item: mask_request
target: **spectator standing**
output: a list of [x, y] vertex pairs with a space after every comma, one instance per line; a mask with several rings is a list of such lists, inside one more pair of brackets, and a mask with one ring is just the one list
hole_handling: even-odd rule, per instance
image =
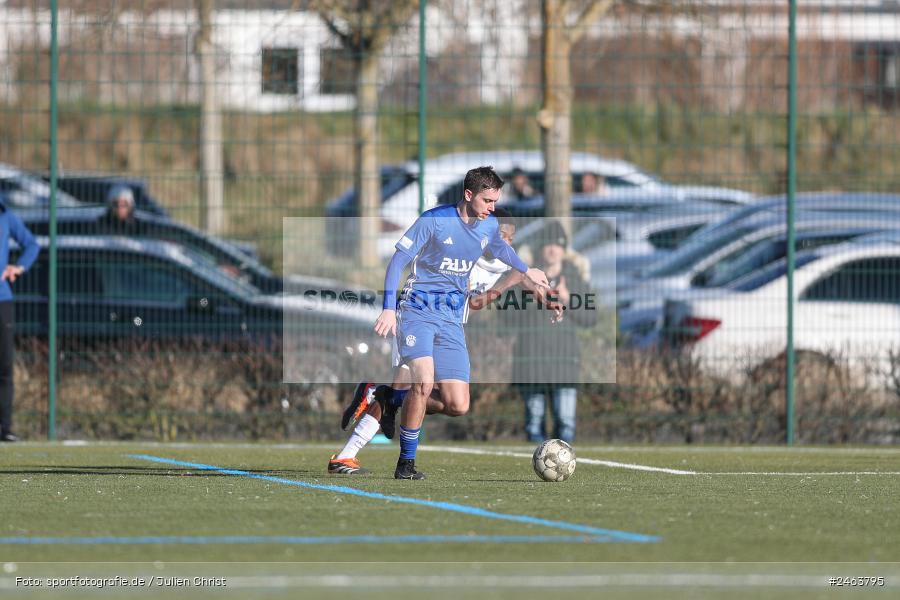
[[[0, 442], [16, 442], [19, 438], [12, 432], [14, 361], [14, 311], [12, 286], [33, 264], [39, 252], [39, 246], [32, 234], [6, 204], [5, 199], [0, 195], [0, 270], [2, 274], [0, 278]], [[10, 238], [16, 241], [22, 250], [16, 265], [9, 263], [9, 244]]]
[[559, 301], [566, 309], [562, 321], [554, 322], [553, 313], [532, 302], [519, 302], [517, 308], [510, 308], [510, 302], [505, 302], [505, 321], [517, 335], [514, 350], [513, 381], [521, 392], [525, 406], [525, 430], [528, 439], [533, 442], [546, 440], [545, 405], [550, 400], [554, 422], [554, 437], [570, 442], [574, 440], [576, 424], [577, 383], [580, 379], [580, 345], [577, 336], [577, 328], [593, 326], [597, 321], [596, 301], [592, 299], [590, 289], [575, 265], [565, 257], [568, 243], [566, 232], [558, 220], [549, 222], [542, 233], [537, 262], [546, 273], [551, 288], [556, 290]]

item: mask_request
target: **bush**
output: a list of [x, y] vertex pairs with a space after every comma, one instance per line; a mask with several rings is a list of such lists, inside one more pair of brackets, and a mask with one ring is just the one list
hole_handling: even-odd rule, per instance
[[[64, 438], [183, 440], [228, 439], [328, 440], [344, 435], [337, 428], [337, 417], [353, 388], [353, 384], [282, 384], [282, 356], [279, 348], [243, 345], [169, 344], [157, 342], [61, 347], [57, 431]], [[578, 439], [607, 442], [696, 443], [782, 443], [786, 435], [784, 359], [780, 358], [728, 380], [706, 374], [690, 354], [670, 355], [655, 352], [619, 351], [616, 384], [580, 385]], [[895, 443], [900, 440], [899, 389], [879, 389], [852, 375], [844, 357], [799, 354], [796, 369], [797, 440], [802, 443]], [[428, 417], [426, 429], [428, 438], [460, 440], [524, 439], [522, 401], [516, 388], [505, 384], [473, 384], [471, 414], [455, 419]], [[15, 368], [17, 429], [28, 438], [46, 435], [47, 393], [47, 344], [20, 339]], [[313, 382], [328, 365], [329, 356], [311, 354], [301, 363]], [[893, 367], [900, 373], [900, 353]]]

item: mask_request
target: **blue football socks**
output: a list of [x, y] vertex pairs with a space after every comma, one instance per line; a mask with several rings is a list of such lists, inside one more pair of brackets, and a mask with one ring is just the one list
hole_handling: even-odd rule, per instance
[[412, 429], [408, 429], [400, 425], [400, 459], [415, 459], [419, 438], [420, 428]]
[[393, 389], [393, 396], [391, 400], [392, 405], [397, 408], [401, 407], [409, 390], [407, 389], [401, 390]]

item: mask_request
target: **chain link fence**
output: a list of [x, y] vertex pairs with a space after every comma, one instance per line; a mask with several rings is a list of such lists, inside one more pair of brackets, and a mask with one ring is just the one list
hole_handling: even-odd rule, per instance
[[[390, 350], [370, 333], [393, 245], [425, 208], [458, 202], [467, 169], [491, 164], [506, 181], [501, 204], [518, 220], [516, 248], [536, 264], [545, 262], [537, 233], [556, 217], [567, 232], [565, 260], [609, 308], [596, 324], [577, 332], [581, 376], [576, 383], [579, 438], [603, 441], [781, 442], [789, 427], [789, 404], [796, 403], [797, 439], [803, 442], [895, 442], [900, 434], [900, 198], [898, 96], [900, 92], [900, 9], [883, 2], [797, 1], [796, 170], [789, 172], [789, 4], [769, 1], [444, 0], [380, 2], [300, 0], [81, 0], [69, 2], [6, 0], [0, 8], [0, 195], [37, 238], [41, 251], [35, 266], [12, 286], [16, 310], [16, 419], [31, 438], [46, 434], [48, 412], [58, 412], [58, 436], [72, 437], [188, 439], [213, 437], [315, 439], [337, 436], [336, 418], [353, 386], [347, 373], [389, 376]], [[479, 339], [472, 411], [462, 419], [429, 419], [429, 434], [460, 439], [522, 438], [523, 390], [490, 370], [517, 362], [516, 333], [488, 313], [468, 330]], [[51, 277], [57, 282], [58, 389], [47, 388]], [[51, 126], [56, 136], [56, 265], [49, 262]], [[786, 397], [788, 280], [793, 287], [795, 399]], [[789, 229], [786, 194], [792, 176], [799, 192]], [[615, 384], [598, 376], [613, 361]], [[372, 307], [359, 300], [367, 289], [377, 294]], [[297, 358], [286, 380], [284, 353]], [[283, 327], [289, 321], [294, 334], [287, 349]], [[51, 59], [51, 44], [58, 44], [58, 70]]]

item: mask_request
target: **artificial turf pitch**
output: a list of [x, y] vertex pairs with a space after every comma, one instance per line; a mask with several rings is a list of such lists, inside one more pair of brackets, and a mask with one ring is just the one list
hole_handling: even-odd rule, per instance
[[[763, 597], [831, 597], [850, 588], [828, 586], [826, 576], [884, 576], [887, 584], [865, 589], [890, 595], [900, 590], [900, 452], [893, 448], [576, 447], [580, 461], [573, 477], [564, 483], [539, 482], [531, 468], [528, 447], [464, 445], [450, 452], [435, 446], [421, 448], [417, 463], [429, 479], [418, 482], [392, 480], [396, 446], [366, 448], [360, 458], [373, 474], [359, 477], [329, 476], [324, 472], [331, 446], [98, 444], [94, 445], [19, 444], [0, 447], [0, 560], [4, 565], [0, 587], [25, 592], [15, 577], [116, 574], [231, 576], [231, 588], [140, 590], [143, 597], [176, 593], [233, 593], [246, 598], [250, 589], [265, 590], [266, 597], [294, 597], [300, 588], [317, 597], [364, 588], [367, 598], [397, 597], [396, 587], [428, 590], [429, 598], [455, 597], [545, 597], [548, 592], [582, 598], [589, 592], [640, 592], [640, 597], [671, 597], [671, 589], [690, 590], [691, 597]], [[31, 595], [93, 596], [90, 589], [30, 589]], [[135, 589], [115, 588], [104, 597], [133, 596]]]

